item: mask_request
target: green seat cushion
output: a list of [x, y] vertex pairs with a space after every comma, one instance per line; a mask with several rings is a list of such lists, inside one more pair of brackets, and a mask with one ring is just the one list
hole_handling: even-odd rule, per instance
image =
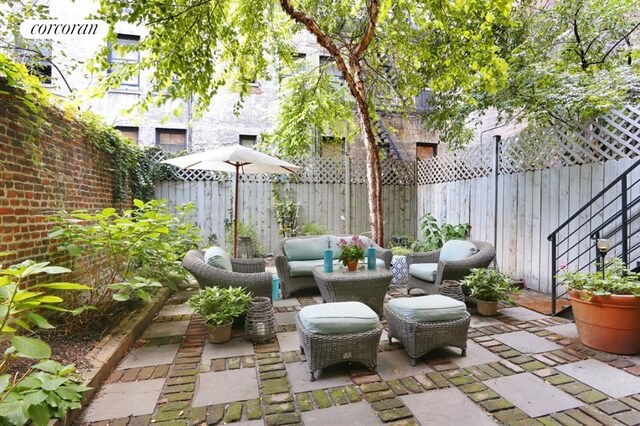
[[232, 265], [229, 257], [225, 251], [221, 247], [213, 246], [205, 251], [204, 256], [204, 262], [213, 267], [229, 271], [232, 271]]
[[467, 312], [465, 303], [456, 300], [446, 296], [438, 295], [429, 295], [425, 296], [404, 298], [395, 298], [390, 300], [387, 307], [397, 315], [416, 322], [426, 322], [449, 321], [459, 319], [465, 316]]
[[329, 238], [328, 236], [319, 236], [321, 237], [307, 238], [295, 238], [285, 241], [283, 249], [286, 256], [289, 261], [294, 260], [312, 260], [323, 259], [323, 251], [328, 248]]
[[462, 240], [450, 240], [445, 243], [442, 248], [440, 253], [439, 260], [450, 261], [462, 260], [467, 258], [477, 253], [478, 250], [474, 244], [468, 241]]
[[419, 263], [409, 265], [408, 271], [411, 276], [419, 279], [433, 283], [436, 279], [437, 271], [438, 264], [434, 263]]
[[375, 329], [379, 323], [378, 315], [370, 308], [364, 304], [359, 302], [336, 302], [307, 306], [301, 309], [299, 313], [299, 317], [306, 330], [312, 333], [329, 335], [336, 334], [343, 334], [356, 333]]

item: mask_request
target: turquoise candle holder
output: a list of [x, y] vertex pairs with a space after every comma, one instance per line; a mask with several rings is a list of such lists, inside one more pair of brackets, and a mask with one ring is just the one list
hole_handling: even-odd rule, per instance
[[280, 280], [278, 276], [273, 276], [272, 281], [272, 300], [275, 301], [279, 300]]
[[376, 248], [374, 247], [368, 247], [366, 251], [367, 263], [367, 269], [371, 270], [375, 270], [376, 268]]
[[324, 272], [333, 272], [333, 252], [330, 248], [326, 248], [323, 253], [324, 263]]

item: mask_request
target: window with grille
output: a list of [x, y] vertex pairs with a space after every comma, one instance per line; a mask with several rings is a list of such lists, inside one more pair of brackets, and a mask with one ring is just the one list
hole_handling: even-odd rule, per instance
[[123, 136], [129, 139], [137, 144], [139, 140], [139, 129], [138, 127], [126, 126], [116, 126], [116, 129], [121, 132]]
[[[136, 35], [124, 34], [117, 34], [117, 43], [114, 45], [110, 45], [110, 53], [108, 58], [110, 65], [108, 72], [113, 72], [122, 66], [134, 65], [140, 63], [140, 52], [130, 46], [136, 46], [140, 39], [140, 37]], [[140, 83], [140, 77], [138, 71], [136, 73], [121, 83], [120, 89], [136, 90], [139, 89]]]
[[156, 131], [156, 144], [164, 150], [168, 152], [178, 152], [186, 149], [186, 129], [162, 129], [158, 128]]
[[255, 135], [239, 135], [239, 144], [245, 147], [252, 148], [256, 145], [257, 141], [257, 136]]

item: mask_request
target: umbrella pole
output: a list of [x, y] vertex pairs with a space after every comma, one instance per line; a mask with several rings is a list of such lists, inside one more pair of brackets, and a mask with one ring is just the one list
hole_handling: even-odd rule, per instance
[[237, 257], [237, 242], [238, 236], [237, 237], [238, 214], [238, 192], [239, 184], [238, 186], [239, 180], [238, 178], [239, 174], [239, 166], [238, 162], [235, 165], [236, 170], [235, 175], [235, 183], [234, 206], [234, 230], [233, 253], [233, 257]]

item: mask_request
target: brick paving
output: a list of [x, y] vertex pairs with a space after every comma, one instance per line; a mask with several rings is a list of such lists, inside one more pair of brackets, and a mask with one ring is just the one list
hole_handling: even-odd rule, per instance
[[[113, 372], [77, 423], [88, 426], [127, 425], [193, 425], [214, 424], [263, 425], [315, 424], [348, 425], [370, 424], [401, 425], [465, 425], [469, 424], [546, 425], [640, 425], [640, 357], [626, 357], [598, 352], [579, 344], [574, 324], [564, 319], [544, 316], [522, 307], [502, 309], [496, 317], [488, 318], [473, 315], [468, 337], [468, 353], [464, 358], [456, 348], [441, 348], [428, 353], [412, 368], [400, 342], [388, 343], [384, 332], [380, 342], [378, 371], [374, 373], [358, 365], [344, 364], [325, 369], [316, 382], [310, 382], [304, 355], [300, 354], [292, 318], [304, 306], [322, 302], [318, 296], [302, 296], [276, 302], [274, 306], [278, 317], [277, 339], [264, 344], [250, 344], [242, 330], [235, 331], [232, 342], [221, 345], [208, 344], [203, 319], [191, 314], [185, 301], [192, 292], [180, 292], [170, 299], [132, 351]], [[403, 287], [391, 287], [387, 299], [407, 295]]]

